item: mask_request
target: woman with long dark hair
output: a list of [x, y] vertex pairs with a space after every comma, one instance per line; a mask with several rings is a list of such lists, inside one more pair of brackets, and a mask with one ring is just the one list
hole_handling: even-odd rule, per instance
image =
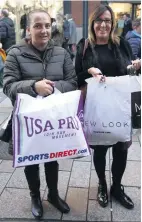
[[[131, 49], [127, 41], [122, 38], [119, 38], [115, 33], [115, 21], [114, 14], [112, 10], [109, 6], [101, 5], [95, 9], [89, 19], [89, 36], [87, 40], [81, 39], [77, 46], [77, 51], [75, 65], [76, 72], [78, 79], [78, 87], [84, 91], [86, 86], [85, 79], [95, 76], [101, 73], [106, 76], [122, 76], [127, 74], [127, 66], [131, 64], [138, 70], [140, 67], [140, 60], [133, 61], [133, 57]], [[132, 209], [134, 205], [131, 199], [125, 194], [123, 185], [121, 185], [121, 181], [126, 167], [128, 148], [132, 142], [127, 143], [119, 142], [117, 144], [110, 146], [104, 146], [100, 145], [96, 146], [91, 146], [94, 151], [94, 157], [93, 157], [95, 169], [99, 179], [99, 184], [97, 198], [99, 203], [102, 207], [106, 207], [108, 203], [107, 185], [105, 176], [106, 154], [109, 147], [112, 147], [113, 162], [112, 163], [112, 179], [113, 183], [110, 191], [112, 196], [121, 204], [128, 209]]]

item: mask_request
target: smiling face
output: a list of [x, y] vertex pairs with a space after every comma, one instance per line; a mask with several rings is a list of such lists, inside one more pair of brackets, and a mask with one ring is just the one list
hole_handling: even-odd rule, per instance
[[109, 39], [110, 34], [112, 26], [112, 21], [111, 14], [107, 9], [101, 16], [94, 21], [94, 30], [96, 37], [97, 42], [104, 41], [104, 43], [107, 43]]
[[30, 35], [32, 44], [38, 49], [42, 49], [41, 50], [45, 48], [48, 42], [51, 37], [51, 19], [49, 15], [43, 12], [36, 12], [35, 14], [34, 12], [31, 18], [29, 28], [28, 26], [27, 30]]

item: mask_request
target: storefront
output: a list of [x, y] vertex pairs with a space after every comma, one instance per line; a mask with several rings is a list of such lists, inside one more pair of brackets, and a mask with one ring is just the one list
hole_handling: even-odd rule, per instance
[[121, 2], [108, 1], [109, 3], [109, 5], [113, 10], [115, 14], [115, 18], [117, 19], [120, 18], [121, 15], [125, 14], [129, 14], [132, 19], [139, 17], [141, 17], [141, 6], [140, 1], [138, 2], [139, 1], [130, 2], [132, 1], [127, 2], [129, 1], [125, 2], [123, 0], [123, 4], [121, 0]]

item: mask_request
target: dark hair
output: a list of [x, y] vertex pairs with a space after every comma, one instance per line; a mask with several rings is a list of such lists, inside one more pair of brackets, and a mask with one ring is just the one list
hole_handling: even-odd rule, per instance
[[140, 26], [141, 24], [141, 18], [136, 18], [132, 23], [132, 25], [133, 29], [134, 29]]
[[40, 9], [35, 9], [37, 10], [33, 10], [28, 13], [27, 18], [27, 25], [30, 26], [31, 22], [32, 15], [36, 13], [46, 13], [50, 18], [51, 21], [51, 17], [47, 11]]
[[8, 17], [9, 13], [7, 9], [2, 9], [1, 13], [4, 17]]
[[110, 40], [114, 43], [120, 44], [119, 43], [119, 39], [117, 35], [115, 33], [115, 18], [114, 13], [110, 6], [106, 5], [100, 4], [90, 16], [89, 19], [89, 29], [88, 33], [89, 35], [89, 39], [90, 43], [95, 44], [96, 42], [96, 36], [94, 30], [94, 21], [102, 15], [105, 11], [109, 11], [111, 15], [112, 21], [112, 26], [110, 34]]

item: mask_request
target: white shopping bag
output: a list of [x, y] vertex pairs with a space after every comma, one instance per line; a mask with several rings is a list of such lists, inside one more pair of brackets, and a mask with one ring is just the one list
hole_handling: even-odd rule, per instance
[[81, 91], [77, 90], [77, 91], [70, 92], [62, 94], [54, 94], [42, 99], [40, 98], [34, 98], [28, 95], [24, 94], [18, 94], [18, 95], [13, 116], [13, 129], [14, 152], [14, 167], [30, 165], [53, 161], [60, 159], [80, 157], [90, 155], [90, 153], [84, 134], [81, 122], [82, 121], [83, 107], [83, 102], [81, 94]]
[[88, 84], [87, 88], [87, 92], [84, 111], [84, 129], [86, 136], [89, 145], [112, 145], [117, 143], [118, 141], [123, 142], [130, 141], [132, 133], [131, 124], [131, 92], [138, 90], [136, 78], [132, 77], [128, 76], [124, 76], [120, 77], [106, 77], [106, 83], [100, 83], [97, 78], [92, 78], [85, 80]]

